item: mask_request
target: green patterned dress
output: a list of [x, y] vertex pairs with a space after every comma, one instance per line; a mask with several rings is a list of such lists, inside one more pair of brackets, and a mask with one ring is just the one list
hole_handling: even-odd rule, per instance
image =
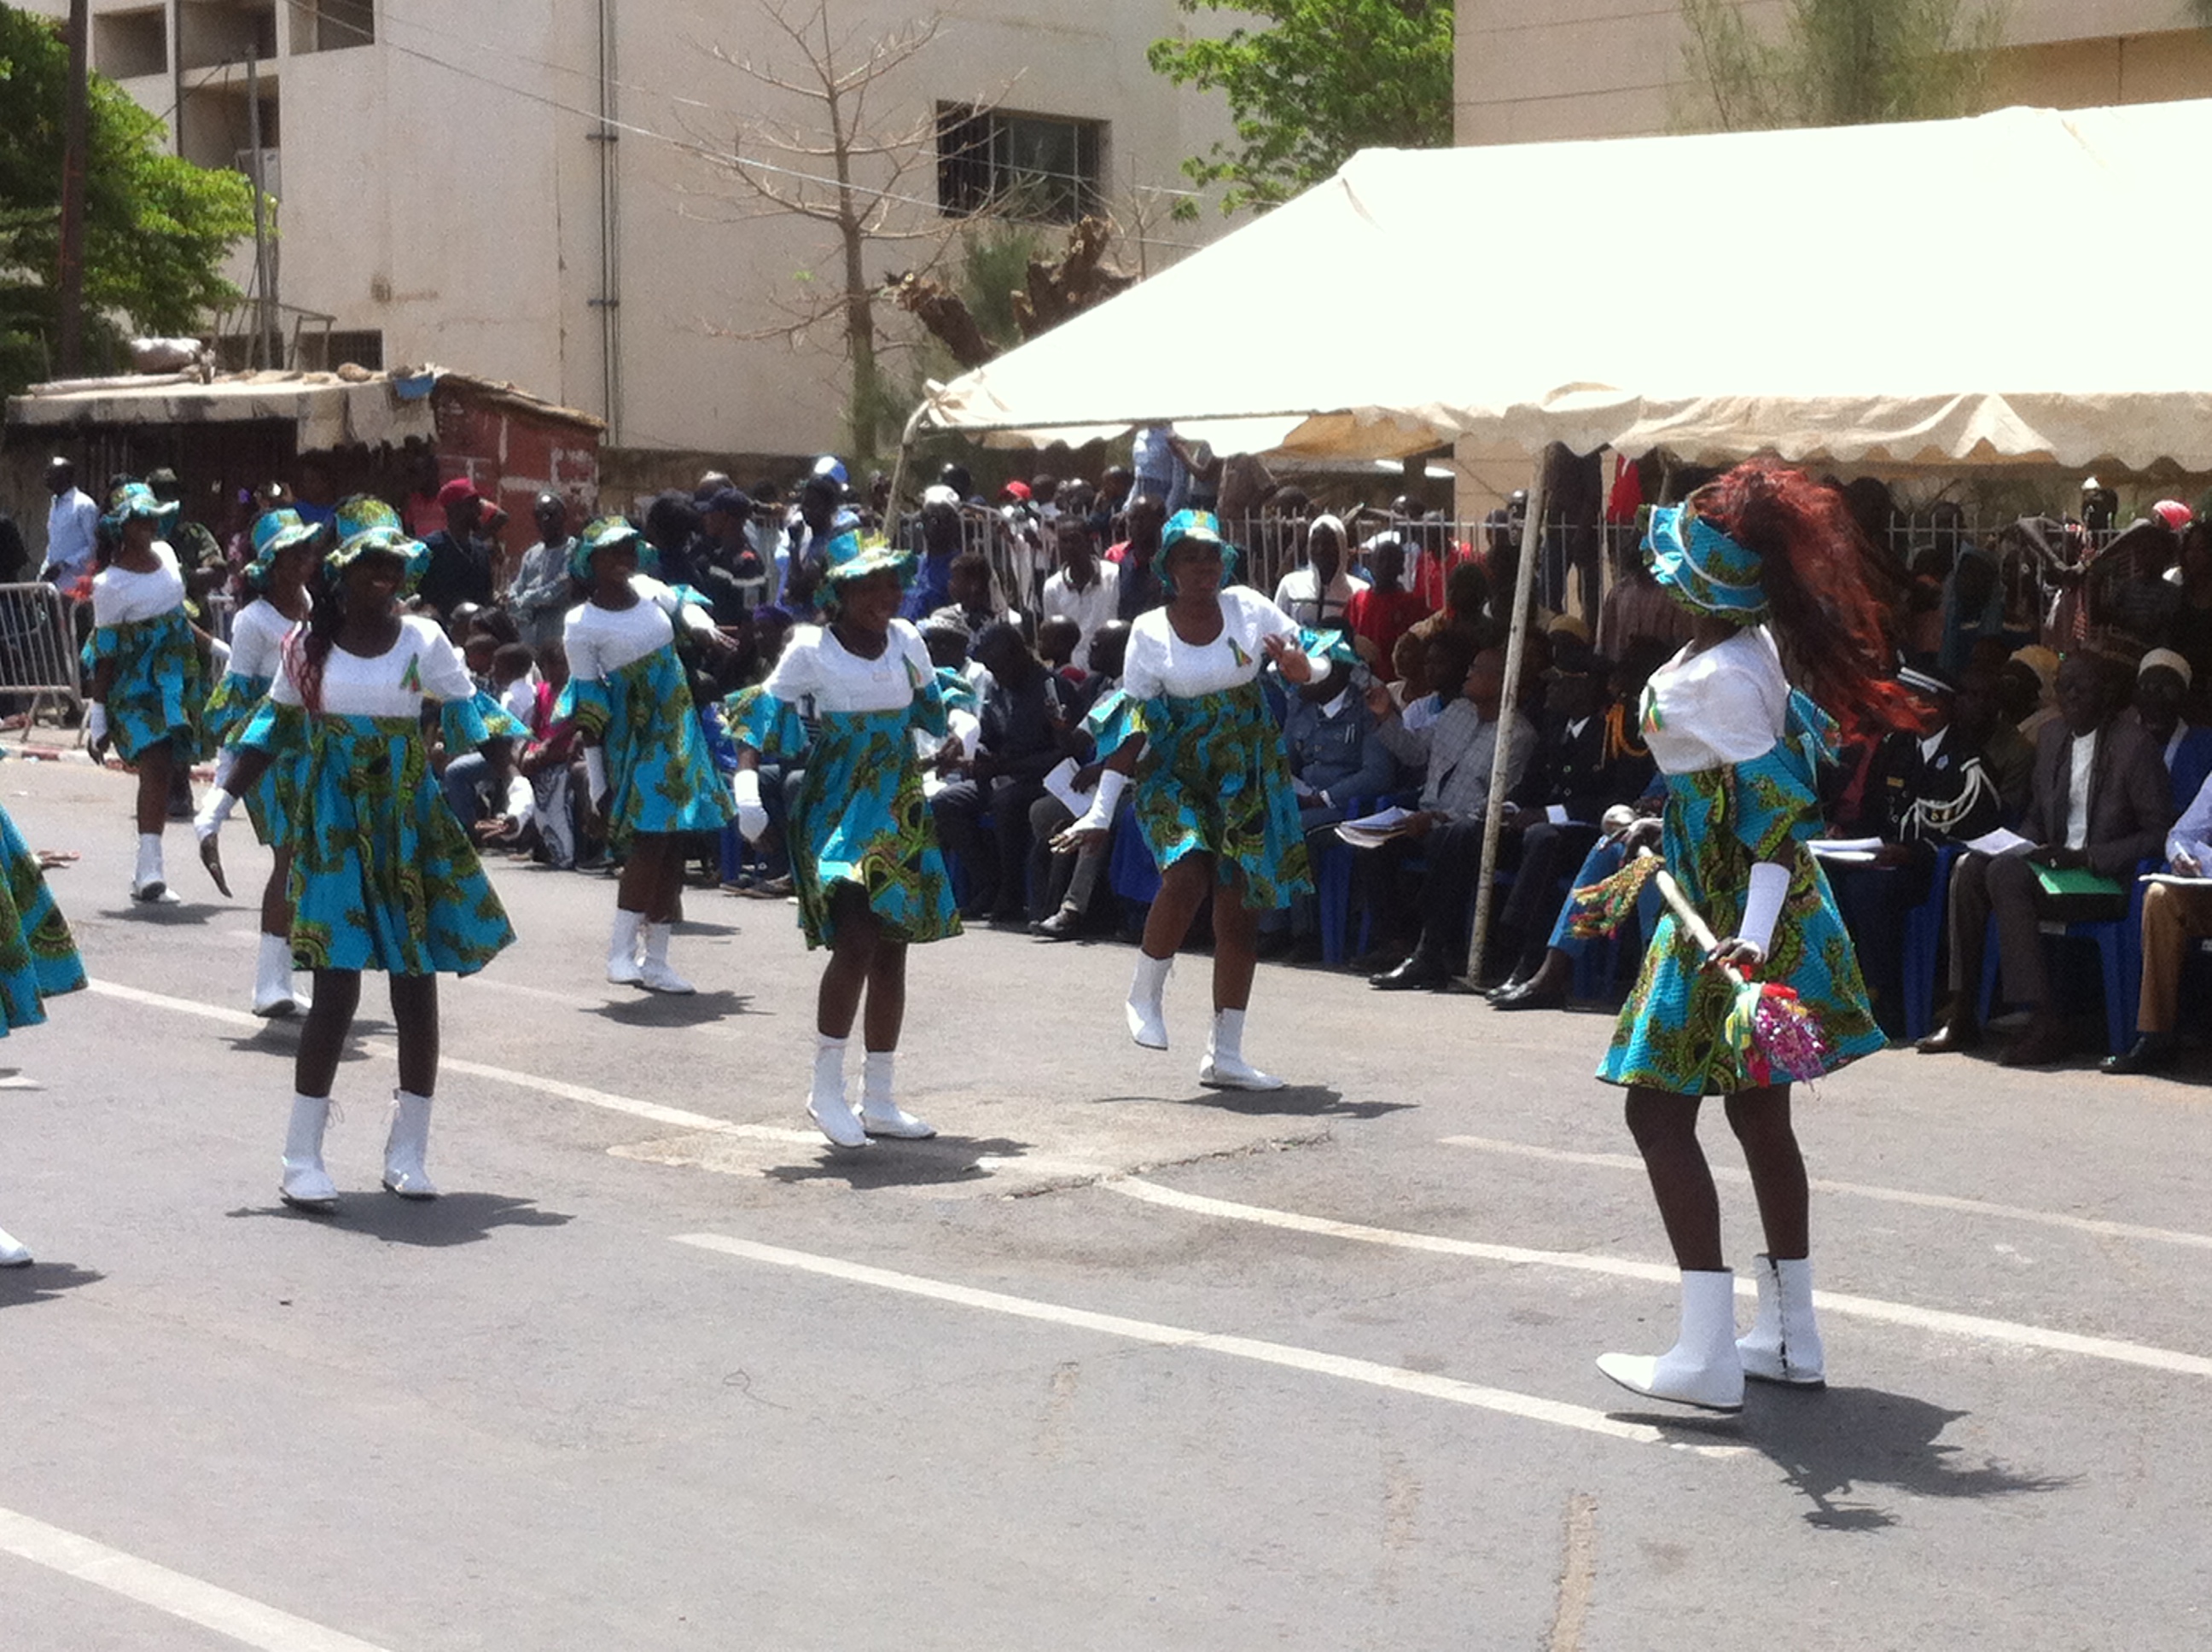
[[[1644, 699], [1643, 732], [1666, 775], [1662, 850], [1667, 867], [1717, 936], [1729, 936], [1741, 921], [1753, 865], [1789, 854], [1790, 885], [1759, 979], [1788, 985], [1818, 1019], [1828, 1051], [1828, 1071], [1887, 1045], [1872, 1014], [1852, 944], [1818, 860], [1805, 845], [1823, 829], [1817, 789], [1818, 765], [1833, 756], [1834, 724], [1805, 695], [1789, 689], [1762, 635], [1749, 631], [1701, 657], [1685, 654], [1654, 677]], [[1702, 953], [1670, 911], [1662, 917], [1596, 1076], [1605, 1083], [1690, 1095], [1725, 1094], [1753, 1084], [1723, 1029], [1733, 993], [1722, 974], [1702, 968]], [[1771, 743], [1758, 755], [1711, 762], [1713, 740], [1723, 750], [1748, 751], [1764, 739]]]
[[438, 706], [447, 750], [456, 753], [522, 731], [489, 696], [479, 694], [453, 644], [428, 621], [409, 616], [393, 648], [371, 660], [333, 649], [326, 665], [319, 712], [307, 710], [290, 663], [235, 744], [294, 763], [289, 829], [293, 956], [297, 968], [408, 975], [473, 974], [513, 941], [513, 931], [466, 832], [445, 802], [431, 767], [422, 721], [426, 703]]
[[176, 761], [194, 762], [208, 754], [203, 721], [207, 688], [198, 643], [184, 604], [184, 586], [172, 552], [156, 545], [161, 568], [151, 574], [112, 567], [100, 572], [92, 581], [95, 627], [82, 652], [88, 671], [104, 663], [112, 667], [105, 704], [111, 738], [117, 754], [131, 763], [164, 742], [171, 743]]
[[4, 810], [0, 810], [0, 1037], [13, 1029], [39, 1024], [46, 1019], [44, 999], [82, 989], [87, 980], [68, 925], [51, 895], [38, 860]]
[[834, 938], [832, 898], [840, 884], [860, 887], [889, 938], [921, 944], [960, 933], [957, 906], [924, 792], [922, 768], [912, 737], [917, 730], [943, 738], [948, 728], [943, 690], [916, 629], [903, 620], [893, 622], [889, 644], [880, 659], [866, 661], [847, 653], [827, 628], [799, 627], [762, 692], [738, 706], [732, 735], [768, 760], [803, 757], [805, 770], [790, 814], [793, 866], [801, 926], [811, 948], [829, 945]]

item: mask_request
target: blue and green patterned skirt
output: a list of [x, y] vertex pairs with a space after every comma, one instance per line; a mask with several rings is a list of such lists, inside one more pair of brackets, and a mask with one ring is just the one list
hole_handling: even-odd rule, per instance
[[0, 1037], [14, 1029], [35, 1025], [46, 1020], [43, 999], [82, 989], [87, 980], [70, 930], [49, 890], [37, 859], [3, 809], [0, 811]]
[[554, 714], [574, 719], [581, 732], [605, 749], [609, 788], [605, 809], [610, 841], [618, 851], [626, 850], [635, 835], [720, 831], [731, 819], [734, 807], [705, 742], [682, 662], [672, 647], [665, 647], [596, 682], [571, 679]]
[[[1830, 1051], [1827, 1071], [1885, 1047], [1887, 1041], [1873, 1017], [1852, 944], [1818, 860], [1804, 844], [1820, 828], [1811, 764], [1783, 744], [1751, 763], [1668, 776], [1662, 833], [1666, 865], [1717, 936], [1729, 937], [1741, 922], [1753, 865], [1795, 844], [1789, 890], [1759, 979], [1788, 985], [1817, 1017]], [[1659, 922], [1596, 1077], [1607, 1083], [1693, 1096], [1723, 1094], [1753, 1086], [1724, 1029], [1734, 992], [1722, 974], [1702, 969], [1703, 952], [1668, 910]]]
[[[466, 833], [445, 802], [431, 769], [419, 720], [319, 714], [265, 701], [235, 743], [295, 763], [295, 801], [289, 811], [291, 941], [295, 967], [348, 971], [378, 969], [396, 975], [471, 974], [483, 968], [515, 938]], [[477, 702], [461, 701], [444, 708], [447, 749], [456, 752], [492, 737]]]
[[[206, 736], [212, 747], [234, 749], [273, 684], [273, 678], [226, 673], [207, 700], [204, 719]], [[276, 847], [288, 839], [290, 762], [282, 757], [273, 760], [258, 784], [242, 799], [258, 840], [264, 847]]]
[[191, 763], [207, 755], [203, 718], [207, 691], [195, 636], [187, 616], [180, 607], [149, 620], [95, 629], [82, 653], [88, 670], [101, 662], [112, 662], [113, 671], [105, 702], [113, 749], [130, 763], [165, 741], [172, 743], [175, 760]]
[[1129, 726], [1146, 737], [1146, 747], [1138, 763], [1133, 792], [1135, 817], [1147, 846], [1162, 871], [1189, 853], [1212, 854], [1221, 884], [1241, 873], [1243, 904], [1250, 910], [1279, 909], [1313, 890], [1304, 841], [1280, 732], [1256, 681], [1224, 692], [1191, 697], [1158, 696], [1136, 708]]

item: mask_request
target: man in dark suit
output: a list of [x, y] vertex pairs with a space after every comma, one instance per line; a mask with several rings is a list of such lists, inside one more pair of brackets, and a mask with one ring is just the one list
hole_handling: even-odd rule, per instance
[[[2135, 719], [2124, 717], [2128, 686], [2116, 663], [2087, 653], [2068, 656], [2057, 676], [2058, 717], [2045, 726], [2039, 738], [2030, 801], [2019, 830], [2033, 847], [1996, 856], [1967, 853], [1954, 865], [1948, 900], [1951, 1003], [1943, 1024], [1918, 1044], [1922, 1053], [1940, 1054], [1971, 1048], [1982, 1040], [1977, 1009], [1987, 922], [1996, 918], [2004, 997], [2034, 1011], [2032, 1025], [2004, 1057], [2008, 1066], [2049, 1066], [2068, 1054], [2068, 1041], [2051, 993], [2038, 928], [2045, 918], [2079, 921], [2118, 917], [2126, 910], [2126, 887], [2139, 860], [2160, 856], [2175, 812], [2161, 750]], [[2088, 871], [2120, 884], [2120, 893], [2053, 896], [2037, 877], [2044, 869]]]

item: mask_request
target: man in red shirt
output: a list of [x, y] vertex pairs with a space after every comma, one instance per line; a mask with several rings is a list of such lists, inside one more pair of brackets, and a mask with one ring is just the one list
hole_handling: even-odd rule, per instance
[[1396, 535], [1383, 535], [1370, 542], [1365, 551], [1370, 585], [1354, 592], [1345, 609], [1345, 620], [1358, 654], [1380, 679], [1387, 683], [1395, 679], [1392, 655], [1399, 639], [1431, 612], [1431, 606], [1421, 595], [1401, 588], [1406, 561], [1406, 549]]

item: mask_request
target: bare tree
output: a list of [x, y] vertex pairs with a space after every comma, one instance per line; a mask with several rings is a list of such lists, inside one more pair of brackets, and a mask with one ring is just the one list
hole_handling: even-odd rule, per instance
[[836, 321], [850, 372], [847, 417], [853, 458], [864, 460], [882, 452], [886, 426], [896, 419], [883, 362], [888, 343], [879, 321], [878, 286], [868, 276], [867, 252], [879, 243], [933, 244], [918, 260], [925, 267], [935, 264], [960, 224], [938, 216], [932, 203], [938, 118], [933, 106], [884, 120], [880, 107], [898, 99], [891, 80], [936, 41], [945, 17], [932, 13], [881, 36], [838, 29], [831, 0], [754, 0], [778, 44], [777, 62], [714, 46], [709, 53], [775, 95], [771, 101], [805, 111], [798, 118], [750, 118], [740, 130], [734, 152], [714, 163], [744, 203], [738, 218], [795, 217], [822, 227], [833, 243], [839, 279], [816, 295], [781, 301], [786, 319], [771, 326], [732, 334], [740, 338], [801, 340]]
[[1679, 125], [1728, 130], [1845, 125], [1946, 118], [1978, 112], [1987, 106], [1994, 55], [2002, 44], [2007, 15], [2000, 0], [1790, 0], [1773, 33], [1756, 30], [1734, 0], [1680, 0], [1686, 30], [1687, 105], [1676, 112]]

